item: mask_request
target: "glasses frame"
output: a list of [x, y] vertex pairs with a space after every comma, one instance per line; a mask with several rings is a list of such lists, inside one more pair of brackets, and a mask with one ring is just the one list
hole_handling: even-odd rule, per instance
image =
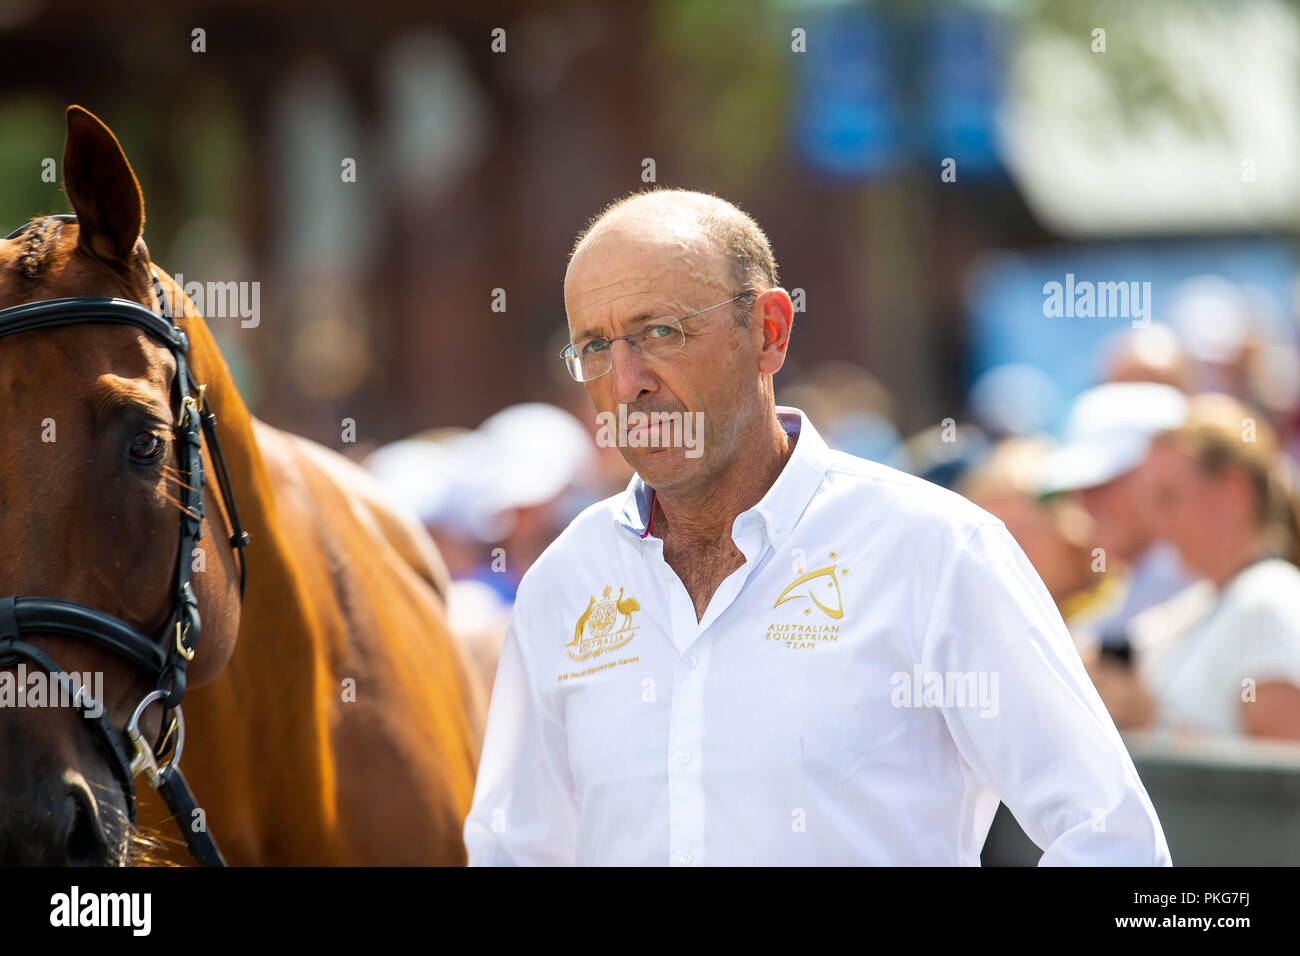
[[[588, 340], [586, 344], [605, 341], [612, 351], [612, 345], [618, 341], [625, 341], [640, 354], [640, 349], [634, 340], [642, 337], [648, 329], [658, 325], [673, 324], [683, 333], [683, 343], [671, 351], [678, 351], [685, 347], [684, 330], [680, 327], [683, 322], [715, 309], [732, 304], [745, 297], [759, 295], [759, 290], [747, 289], [727, 300], [679, 317], [669, 316], [657, 317], [645, 326], [633, 332], [613, 337], [598, 337]], [[579, 379], [574, 372], [574, 367], [570, 360], [571, 355], [574, 363], [578, 362], [577, 344], [571, 342], [559, 353], [571, 378], [580, 383], [593, 381], [612, 371], [612, 353], [610, 360], [610, 366], [602, 372], [589, 378]]]

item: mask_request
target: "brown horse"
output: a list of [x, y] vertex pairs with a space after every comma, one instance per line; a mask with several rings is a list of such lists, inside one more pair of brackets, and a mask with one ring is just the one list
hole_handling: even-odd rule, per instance
[[[201, 640], [189, 671], [183, 768], [212, 835], [231, 864], [463, 864], [462, 827], [474, 786], [486, 695], [445, 623], [446, 568], [421, 527], [385, 506], [364, 472], [331, 451], [256, 421], [245, 408], [203, 318], [166, 273], [156, 270], [189, 342], [189, 365], [219, 418], [218, 430], [241, 520], [248, 532], [246, 592], [242, 601], [227, 512], [219, 495], [209, 494], [193, 585], [202, 619]], [[172, 352], [133, 326], [84, 324], [16, 333], [0, 343], [0, 595], [34, 595], [76, 602], [117, 617], [149, 636], [168, 622], [177, 572], [179, 513]], [[159, 797], [139, 779], [139, 827], [128, 825], [124, 792], [75, 709], [0, 708], [0, 862], [120, 864], [145, 859], [187, 859]], [[144, 231], [143, 192], [117, 140], [98, 118], [76, 106], [70, 107], [62, 175], [77, 222], [41, 219], [14, 241], [0, 241], [0, 308], [60, 297], [113, 296], [158, 309]], [[120, 659], [87, 641], [49, 634], [24, 637], [67, 672], [102, 672], [106, 715], [119, 730], [151, 686]], [[140, 723], [146, 740], [155, 740], [162, 720], [153, 705]], [[203, 473], [215, 474], [206, 442]]]

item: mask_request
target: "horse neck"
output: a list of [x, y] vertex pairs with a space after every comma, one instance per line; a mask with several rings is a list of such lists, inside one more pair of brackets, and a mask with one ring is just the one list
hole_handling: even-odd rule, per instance
[[[241, 522], [248, 534], [246, 591], [242, 603], [238, 641], [228, 664], [215, 679], [186, 698], [186, 712], [192, 731], [188, 736], [186, 772], [209, 805], [221, 803], [270, 816], [275, 801], [291, 801], [305, 793], [319, 794], [320, 819], [310, 827], [311, 808], [298, 803], [294, 812], [307, 840], [319, 841], [317, 851], [326, 844], [336, 782], [330, 740], [328, 703], [334, 699], [324, 628], [307, 596], [306, 575], [278, 518], [273, 486], [257, 445], [252, 420], [209, 328], [187, 298], [181, 323], [190, 341], [190, 365], [218, 419], [218, 432]], [[257, 819], [249, 819], [248, 826], [257, 830]]]

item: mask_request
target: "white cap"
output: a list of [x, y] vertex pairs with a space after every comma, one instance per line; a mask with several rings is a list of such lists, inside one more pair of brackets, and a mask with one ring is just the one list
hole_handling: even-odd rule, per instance
[[1229, 363], [1238, 356], [1251, 332], [1252, 318], [1249, 299], [1238, 286], [1217, 276], [1204, 275], [1185, 281], [1175, 291], [1170, 311], [1173, 324], [1188, 353], [1199, 362]]
[[596, 449], [592, 435], [576, 417], [561, 408], [543, 403], [526, 403], [505, 408], [484, 421], [474, 433], [480, 448], [475, 480], [490, 483], [489, 504], [501, 511], [541, 504], [558, 497], [592, 465]]
[[1146, 456], [1152, 438], [1160, 432], [1177, 427], [1186, 420], [1187, 398], [1175, 388], [1160, 383], [1106, 383], [1085, 391], [1074, 402], [1067, 422], [1063, 444], [1042, 462], [1038, 489], [1043, 494], [1096, 487], [1117, 478], [1138, 466]]
[[456, 463], [452, 449], [445, 443], [437, 443], [417, 438], [408, 438], [386, 445], [370, 454], [364, 461], [364, 466], [377, 480], [393, 503], [412, 512], [423, 522], [429, 522], [442, 510], [446, 496], [455, 475]]
[[475, 430], [453, 435], [440, 442], [406, 439], [381, 448], [367, 458], [365, 464], [396, 502], [413, 511], [425, 524], [442, 525], [488, 542], [498, 540], [510, 532], [512, 510], [555, 500], [589, 468], [595, 452], [594, 440], [577, 418], [562, 409], [541, 402], [512, 406], [493, 415]]

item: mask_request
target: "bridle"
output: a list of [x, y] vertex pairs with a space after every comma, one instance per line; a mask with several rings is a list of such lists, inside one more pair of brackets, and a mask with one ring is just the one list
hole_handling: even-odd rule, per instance
[[[33, 302], [0, 310], [0, 338], [27, 332], [87, 323], [105, 323], [135, 326], [169, 349], [177, 363], [173, 387], [177, 404], [175, 428], [179, 461], [181, 503], [180, 542], [172, 610], [160, 636], [150, 637], [120, 619], [92, 607], [50, 597], [0, 597], [0, 669], [24, 659], [42, 667], [68, 690], [90, 725], [123, 789], [131, 823], [136, 821], [135, 777], [143, 771], [175, 817], [191, 853], [202, 866], [226, 865], [205, 824], [196, 828], [194, 817], [197, 805], [179, 766], [184, 740], [184, 720], [180, 705], [186, 690], [187, 665], [194, 659], [202, 624], [191, 582], [193, 552], [202, 535], [204, 505], [203, 442], [206, 438], [231, 528], [230, 542], [239, 562], [241, 602], [245, 591], [247, 533], [242, 531], [216, 429], [216, 419], [187, 362], [188, 338], [175, 319], [156, 269], [151, 269], [159, 313], [131, 300], [104, 297], [71, 297]], [[154, 689], [141, 700], [123, 732], [111, 727], [104, 710], [84, 694], [47, 654], [22, 639], [25, 633], [57, 634], [90, 641], [125, 659], [153, 682]], [[151, 748], [139, 730], [140, 715], [155, 701], [163, 707], [163, 730]], [[29, 223], [5, 238], [16, 239], [34, 224]], [[65, 222], [76, 222], [74, 214], [49, 217]]]

